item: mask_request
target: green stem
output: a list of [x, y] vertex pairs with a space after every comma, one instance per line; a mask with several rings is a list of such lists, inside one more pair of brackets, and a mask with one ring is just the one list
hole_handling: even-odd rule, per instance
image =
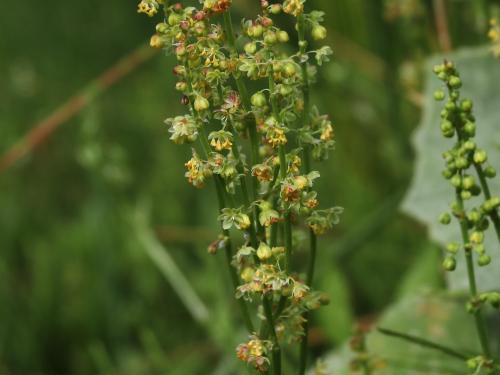
[[[230, 234], [228, 230], [221, 229], [226, 240], [225, 247], [225, 255], [227, 267], [229, 271], [232, 284], [235, 291], [241, 283], [235, 269], [231, 264], [233, 255], [232, 243], [230, 239]], [[224, 183], [219, 176], [214, 176], [214, 182], [218, 199], [219, 211], [221, 211], [226, 206], [227, 200], [227, 196], [225, 192]], [[238, 299], [238, 304], [246, 327], [249, 333], [253, 333], [254, 329], [252, 321], [250, 317], [248, 306], [246, 302], [242, 299]], [[207, 158], [210, 151], [210, 145], [209, 147], [206, 131], [202, 124], [201, 129], [201, 133], [200, 141]]]
[[385, 335], [398, 338], [427, 348], [436, 350], [441, 352], [447, 355], [458, 359], [463, 361], [468, 360], [469, 356], [461, 353], [453, 349], [447, 347], [422, 338], [399, 332], [379, 327], [377, 330], [381, 333]]
[[[465, 251], [465, 256], [466, 260], [470, 294], [472, 299], [476, 299], [478, 295], [472, 253], [469, 242], [469, 236], [467, 224], [465, 216], [464, 205], [463, 200], [460, 193], [460, 189], [456, 188], [456, 198], [459, 211], [459, 221], [461, 233]], [[474, 314], [476, 328], [483, 353], [487, 358], [491, 358], [491, 352], [487, 336], [484, 319], [481, 310], [478, 309]]]
[[[255, 118], [252, 114], [251, 102], [245, 82], [242, 79], [240, 75], [234, 74], [233, 76], [245, 110], [248, 114], [246, 120], [246, 122], [249, 134], [251, 147], [251, 164], [255, 165], [259, 163], [259, 141], [257, 131], [257, 126]], [[236, 39], [232, 23], [231, 14], [228, 10], [223, 15], [225, 32], [231, 52], [232, 54], [237, 55], [238, 53], [236, 45]], [[254, 218], [257, 231], [263, 238], [264, 233], [264, 229], [258, 221], [258, 209], [257, 206], [254, 210]], [[253, 201], [256, 201], [258, 197], [258, 192], [259, 188], [257, 179], [253, 178], [252, 180], [253, 196]]]
[[[486, 200], [490, 200], [492, 197], [488, 183], [481, 165], [473, 163], [476, 171]], [[497, 209], [494, 209], [489, 215], [495, 229], [497, 236], [498, 241], [500, 242], [500, 218]]]
[[[310, 119], [310, 86], [307, 60], [301, 59], [301, 66], [303, 83], [302, 87], [304, 102], [304, 110], [302, 116], [302, 127], [306, 128]], [[305, 322], [303, 326], [304, 332], [304, 337], [302, 338], [300, 350], [299, 375], [305, 374], [307, 363], [308, 349], [309, 321], [310, 315], [307, 311], [303, 316]], [[317, 240], [316, 236], [312, 230], [309, 231], [310, 243], [310, 249], [309, 262], [306, 280], [307, 286], [312, 287], [315, 266], [317, 249]], [[307, 49], [307, 45], [305, 37], [305, 31], [306, 25], [304, 15], [299, 15], [297, 26], [299, 41], [299, 51], [301, 55], [305, 54]], [[311, 158], [309, 145], [303, 145], [303, 154], [305, 173], [311, 172]]]
[[276, 332], [271, 305], [271, 301], [264, 295], [262, 299], [262, 303], [264, 307], [264, 312], [270, 328], [273, 343], [273, 347], [272, 349], [273, 353], [273, 357], [272, 366], [274, 375], [281, 375], [281, 351], [279, 341]]

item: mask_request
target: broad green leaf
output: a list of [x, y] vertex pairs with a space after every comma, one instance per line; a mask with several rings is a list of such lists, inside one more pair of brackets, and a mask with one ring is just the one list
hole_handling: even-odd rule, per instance
[[439, 250], [434, 246], [429, 245], [421, 249], [421, 253], [412, 266], [405, 275], [405, 276], [398, 288], [397, 294], [399, 298], [403, 298], [406, 296], [426, 291], [438, 290], [443, 285], [443, 280], [440, 268], [440, 258]]
[[[465, 354], [476, 353], [480, 350], [474, 325], [473, 320], [465, 311], [462, 301], [443, 294], [429, 294], [410, 297], [401, 301], [389, 308], [379, 321], [378, 326], [430, 340]], [[374, 330], [367, 337], [367, 345], [372, 363], [378, 368], [373, 374], [394, 375], [462, 375], [468, 372], [464, 361], [418, 345], [404, 341], [400, 339], [386, 336]], [[349, 370], [349, 363], [354, 356], [347, 344], [338, 351], [323, 359], [323, 372], [316, 372], [325, 375], [349, 375], [358, 374]], [[316, 374], [311, 370], [310, 375]]]
[[[429, 60], [426, 67], [427, 77], [424, 112], [421, 124], [414, 137], [413, 142], [416, 153], [416, 165], [412, 184], [402, 206], [403, 211], [415, 217], [428, 227], [431, 238], [441, 244], [460, 240], [459, 228], [455, 222], [448, 226], [440, 225], [437, 219], [440, 213], [447, 211], [454, 198], [454, 191], [450, 184], [440, 176], [444, 163], [440, 155], [452, 145], [453, 140], [446, 140], [441, 136], [439, 127], [442, 104], [434, 101], [432, 92], [441, 87], [441, 82], [433, 74], [432, 67], [443, 60], [442, 55]], [[488, 152], [490, 162], [498, 171], [500, 167], [500, 133], [499, 129], [500, 103], [500, 62], [491, 57], [488, 48], [478, 48], [459, 51], [447, 57], [457, 64], [463, 82], [462, 97], [472, 99], [474, 103], [474, 112], [477, 118], [477, 144]], [[485, 242], [488, 250], [494, 259], [490, 266], [477, 269], [478, 284], [482, 290], [498, 289], [500, 285], [499, 279], [500, 271], [499, 245], [491, 228]], [[460, 291], [468, 289], [468, 284], [464, 259], [459, 254], [457, 271], [448, 274], [449, 287], [453, 290]], [[491, 192], [496, 195], [500, 194], [500, 177], [490, 181]], [[480, 202], [477, 198], [466, 202], [467, 208]]]

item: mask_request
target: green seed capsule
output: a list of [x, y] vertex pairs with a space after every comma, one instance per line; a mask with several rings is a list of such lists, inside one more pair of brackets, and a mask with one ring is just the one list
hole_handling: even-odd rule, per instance
[[276, 33], [272, 31], [269, 31], [265, 33], [264, 38], [264, 42], [269, 45], [275, 44], [277, 41], [277, 37]]
[[476, 126], [474, 122], [470, 122], [469, 120], [464, 126], [464, 132], [470, 137], [474, 137], [475, 135], [476, 130]]
[[453, 176], [450, 181], [453, 187], [457, 188], [461, 187], [462, 181], [461, 176], [456, 174], [456, 175]]
[[454, 128], [453, 124], [449, 121], [445, 120], [446, 121], [441, 122], [440, 126], [442, 133], [452, 131], [454, 130]]
[[487, 160], [487, 155], [486, 151], [478, 149], [474, 153], [473, 159], [476, 164], [482, 164], [486, 162]]
[[462, 85], [462, 83], [460, 78], [456, 76], [451, 76], [448, 82], [448, 83], [450, 86], [451, 87], [457, 89], [461, 87]]
[[446, 257], [443, 262], [443, 268], [447, 271], [454, 271], [456, 268], [456, 261], [454, 257]]
[[460, 249], [460, 245], [459, 244], [454, 242], [455, 243], [451, 243], [447, 244], [446, 249], [446, 251], [451, 253], [454, 254], [458, 253], [459, 249]]
[[469, 140], [464, 143], [463, 148], [468, 151], [472, 151], [475, 150], [476, 146], [475, 142], [470, 140]]
[[478, 264], [481, 268], [482, 267], [489, 265], [491, 262], [491, 258], [490, 256], [486, 254], [482, 254], [478, 259]]
[[326, 38], [327, 34], [327, 30], [324, 26], [318, 25], [317, 25], [313, 27], [311, 34], [313, 39], [316, 40], [322, 40]]
[[267, 100], [265, 95], [263, 93], [259, 92], [252, 95], [251, 100], [252, 105], [259, 108], [263, 107], [267, 104]]
[[287, 43], [289, 40], [289, 36], [287, 32], [283, 30], [279, 30], [281, 31], [278, 31], [277, 36], [278, 42], [283, 43]]
[[206, 110], [209, 108], [209, 101], [205, 98], [201, 96], [199, 96], [195, 99], [194, 104], [194, 109], [199, 112]]
[[175, 13], [171, 13], [168, 17], [167, 21], [170, 26], [174, 26], [178, 24], [181, 20], [182, 18], [179, 14]]
[[471, 100], [465, 99], [461, 101], [461, 109], [466, 112], [470, 112], [472, 110], [473, 106], [473, 104]]
[[269, 7], [269, 11], [270, 13], [275, 15], [280, 13], [282, 11], [282, 7], [281, 4], [273, 4]]
[[462, 190], [460, 194], [462, 199], [464, 200], [468, 200], [472, 198], [472, 194], [471, 192], [467, 190]]
[[440, 101], [444, 100], [445, 96], [445, 94], [443, 90], [436, 90], [434, 93], [434, 97], [436, 101]]
[[491, 166], [487, 166], [484, 170], [485, 177], [492, 178], [496, 177], [496, 169]]
[[470, 190], [474, 185], [475, 187], [475, 179], [471, 176], [465, 176], [462, 181], [462, 187], [467, 190]]
[[256, 52], [257, 48], [257, 47], [256, 43], [252, 42], [248, 42], [250, 43], [245, 44], [244, 49], [247, 54], [252, 55]]
[[293, 77], [296, 73], [296, 69], [295, 64], [291, 63], [287, 63], [283, 65], [282, 70], [281, 70], [284, 76], [288, 78]]
[[441, 224], [446, 225], [450, 224], [451, 220], [451, 217], [449, 213], [444, 213], [440, 215], [439, 220]]

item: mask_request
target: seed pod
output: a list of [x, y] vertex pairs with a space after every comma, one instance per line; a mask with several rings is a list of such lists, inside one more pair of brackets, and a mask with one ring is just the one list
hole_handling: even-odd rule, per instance
[[491, 258], [489, 255], [483, 254], [478, 258], [478, 262], [477, 260], [479, 266], [482, 267], [489, 265], [491, 262]]
[[246, 44], [245, 43], [244, 49], [247, 54], [252, 55], [256, 52], [257, 48], [257, 46], [255, 42], [250, 42]]
[[259, 108], [263, 107], [267, 104], [267, 100], [265, 95], [263, 93], [259, 92], [252, 95], [251, 100], [252, 105]]
[[289, 36], [287, 32], [283, 30], [281, 30], [277, 32], [277, 36], [278, 42], [283, 43], [287, 43], [289, 40]]
[[445, 96], [445, 94], [443, 90], [436, 90], [434, 93], [434, 97], [436, 101], [440, 101], [444, 100]]
[[194, 102], [194, 109], [199, 112], [203, 111], [208, 109], [210, 105], [208, 100], [205, 98], [201, 96], [197, 96]]
[[320, 25], [317, 25], [313, 27], [311, 34], [313, 39], [316, 40], [322, 40], [326, 38], [327, 34], [327, 30], [324, 26]]
[[443, 262], [443, 268], [447, 271], [454, 271], [456, 268], [456, 261], [454, 257], [448, 256], [450, 257], [446, 257]]

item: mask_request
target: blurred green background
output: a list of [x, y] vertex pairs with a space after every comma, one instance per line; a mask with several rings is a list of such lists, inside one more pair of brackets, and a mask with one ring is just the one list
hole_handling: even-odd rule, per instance
[[[205, 248], [217, 235], [216, 209], [211, 187], [201, 193], [188, 185], [183, 176], [189, 147], [180, 148], [169, 141], [164, 118], [183, 112], [171, 73], [173, 59], [157, 53], [102, 93], [86, 85], [121, 58], [148, 41], [154, 26], [150, 19], [137, 14], [135, 1], [75, 1], [47, 0], [43, 2], [7, 1], [0, 2], [0, 154], [5, 152], [42, 119], [81, 88], [90, 100], [77, 115], [66, 121], [33, 151], [0, 174], [0, 375], [59, 374], [244, 374], [232, 356], [235, 345], [244, 335], [235, 313], [229, 280], [222, 256], [209, 257]], [[371, 321], [415, 284], [440, 290], [445, 284], [441, 273], [438, 247], [428, 239], [425, 227], [397, 209], [412, 179], [414, 159], [410, 138], [422, 115], [425, 57], [441, 51], [435, 25], [434, 0], [308, 0], [308, 8], [325, 10], [330, 44], [335, 52], [332, 61], [322, 68], [313, 101], [334, 120], [337, 146], [328, 163], [317, 166], [322, 175], [318, 187], [324, 206], [339, 205], [346, 209], [339, 227], [321, 242], [317, 287], [331, 294], [332, 304], [313, 316], [311, 345], [316, 356], [339, 346], [349, 337], [355, 321]], [[495, 1], [445, 1], [453, 48], [486, 44], [487, 21]], [[255, 5], [247, 0], [234, 0], [235, 19], [255, 14]], [[425, 273], [410, 270], [425, 263]]]

